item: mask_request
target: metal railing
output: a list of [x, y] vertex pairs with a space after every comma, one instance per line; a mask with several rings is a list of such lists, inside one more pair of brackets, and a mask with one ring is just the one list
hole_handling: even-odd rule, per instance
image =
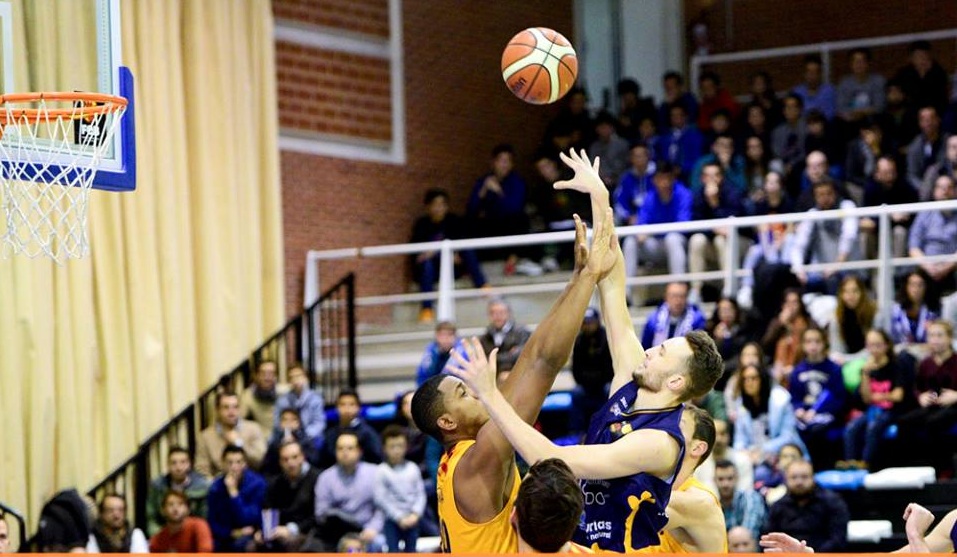
[[[878, 274], [877, 300], [880, 308], [889, 308], [893, 301], [893, 269], [898, 266], [911, 265], [927, 261], [956, 261], [957, 254], [923, 258], [893, 257], [890, 215], [898, 213], [910, 214], [934, 210], [957, 210], [957, 200], [874, 207], [860, 207], [849, 210], [816, 211], [765, 216], [755, 216], [661, 224], [617, 227], [619, 238], [629, 235], [656, 235], [671, 232], [689, 233], [712, 230], [719, 227], [730, 228], [736, 232], [761, 225], [869, 217], [879, 221], [877, 258], [837, 263], [806, 264], [801, 268], [808, 272], [864, 270], [876, 270]], [[441, 320], [455, 320], [455, 300], [487, 295], [487, 291], [476, 289], [455, 289], [453, 255], [457, 250], [537, 245], [574, 241], [574, 231], [563, 231], [525, 235], [427, 242], [307, 252], [304, 298], [309, 304], [319, 290], [319, 266], [322, 261], [417, 254], [432, 251], [440, 252], [440, 276], [437, 291], [360, 297], [355, 300], [357, 306], [420, 302], [424, 300], [437, 300], [437, 317]], [[628, 286], [662, 284], [677, 281], [723, 281], [723, 292], [736, 292], [739, 279], [750, 275], [750, 271], [741, 268], [741, 234], [731, 233], [728, 237], [723, 270], [695, 273], [646, 275], [627, 278]], [[503, 295], [559, 291], [565, 288], [564, 281], [495, 287], [496, 293]]]

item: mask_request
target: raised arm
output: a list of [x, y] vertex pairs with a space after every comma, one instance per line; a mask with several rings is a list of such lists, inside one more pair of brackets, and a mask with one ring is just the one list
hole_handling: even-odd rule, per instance
[[951, 531], [957, 521], [957, 510], [950, 511], [928, 534], [924, 534], [934, 520], [934, 515], [919, 505], [911, 502], [905, 510], [903, 517], [905, 521], [905, 530], [909, 543], [894, 553], [951, 553], [955, 549], [950, 536]]

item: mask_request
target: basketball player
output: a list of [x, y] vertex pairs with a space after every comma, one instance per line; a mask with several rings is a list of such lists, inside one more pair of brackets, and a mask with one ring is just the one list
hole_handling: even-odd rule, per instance
[[[450, 375], [438, 375], [431, 378], [416, 391], [412, 401], [412, 416], [419, 428], [444, 444], [445, 452], [440, 463], [437, 484], [442, 551], [464, 553], [501, 553], [516, 550], [517, 536], [509, 521], [520, 484], [514, 451], [496, 424], [491, 422], [487, 412], [462, 381]], [[576, 215], [576, 269], [569, 284], [527, 343], [500, 393], [519, 421], [533, 423], [558, 373], [567, 360], [594, 287], [616, 261], [611, 251], [612, 214], [608, 210], [595, 228], [591, 251], [587, 246], [584, 226]]]

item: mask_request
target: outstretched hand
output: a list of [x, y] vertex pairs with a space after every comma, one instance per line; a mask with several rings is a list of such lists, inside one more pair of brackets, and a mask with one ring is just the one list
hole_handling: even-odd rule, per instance
[[608, 275], [615, 266], [619, 259], [620, 248], [619, 248], [613, 220], [613, 211], [609, 208], [601, 215], [595, 215], [595, 227], [586, 268], [596, 276], [599, 281]]
[[556, 190], [570, 189], [591, 195], [599, 193], [607, 194], [607, 189], [599, 174], [600, 159], [596, 156], [594, 161], [590, 162], [584, 149], [579, 153], [571, 149], [568, 155], [560, 152], [560, 158], [568, 167], [574, 171], [573, 179], [555, 182], [553, 186]]
[[807, 542], [803, 540], [799, 540], [786, 534], [778, 532], [772, 532], [761, 536], [759, 544], [764, 550], [765, 553], [814, 553], [813, 548], [807, 546]]
[[456, 351], [451, 352], [455, 363], [450, 363], [446, 368], [449, 373], [463, 381], [476, 395], [480, 400], [485, 400], [497, 390], [496, 381], [496, 357], [498, 352], [497, 348], [493, 349], [487, 357], [478, 338], [473, 337], [462, 344], [468, 359], [464, 358]]

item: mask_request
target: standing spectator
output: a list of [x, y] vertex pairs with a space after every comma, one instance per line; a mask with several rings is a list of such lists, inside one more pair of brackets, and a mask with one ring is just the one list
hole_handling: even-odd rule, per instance
[[770, 128], [776, 125], [783, 119], [783, 107], [777, 93], [774, 89], [772, 78], [768, 72], [762, 70], [751, 75], [750, 80], [750, 104], [757, 105], [763, 107]]
[[714, 340], [720, 354], [726, 363], [737, 356], [748, 340], [748, 335], [744, 325], [744, 317], [736, 301], [729, 297], [724, 297], [719, 300], [711, 317], [706, 325], [706, 329]]
[[606, 187], [610, 189], [615, 186], [628, 163], [628, 142], [615, 132], [615, 118], [607, 112], [603, 111], [596, 116], [595, 123], [595, 138], [588, 148], [588, 155], [590, 160], [594, 160], [599, 156], [601, 162], [599, 170], [599, 174]]
[[767, 511], [763, 497], [751, 487], [738, 488], [738, 476], [735, 464], [727, 460], [722, 460], [715, 463], [715, 480], [721, 505], [724, 512], [726, 526], [728, 530], [737, 526], [742, 526], [748, 529], [755, 538], [759, 537], [766, 517]]
[[197, 444], [195, 470], [209, 477], [213, 477], [224, 471], [222, 457], [224, 448], [229, 445], [244, 448], [244, 464], [247, 459], [250, 466], [257, 468], [261, 465], [267, 448], [265, 435], [257, 422], [240, 419], [239, 398], [235, 393], [225, 391], [216, 394], [215, 403], [217, 415], [215, 423], [201, 431]]
[[[815, 263], [841, 263], [859, 259], [858, 221], [856, 217], [849, 216], [839, 220], [811, 221], [803, 221], [798, 226], [791, 258], [791, 264], [800, 282], [810, 291], [836, 292], [841, 274], [835, 271], [807, 272], [803, 269], [806, 262]], [[809, 211], [826, 211], [839, 208], [848, 211], [856, 207], [852, 200], [839, 200], [835, 184], [828, 179], [813, 185], [814, 206]]]
[[720, 78], [715, 72], [705, 71], [700, 76], [698, 82], [701, 99], [697, 120], [699, 129], [705, 132], [711, 131], [711, 118], [714, 113], [720, 110], [726, 111], [732, 120], [736, 119], [739, 112], [740, 107], [729, 92], [721, 86]]
[[651, 159], [651, 154], [647, 145], [643, 143], [637, 143], [630, 148], [630, 168], [625, 171], [612, 195], [616, 221], [619, 225], [632, 225], [636, 224], [641, 207], [648, 194], [654, 187], [654, 176], [656, 172], [656, 165]]
[[875, 172], [878, 159], [883, 156], [894, 157], [894, 152], [888, 150], [885, 144], [883, 131], [875, 118], [865, 118], [860, 122], [859, 135], [848, 144], [845, 165], [845, 176], [848, 183], [855, 185], [863, 190], [869, 179]]
[[761, 342], [764, 352], [772, 356], [772, 375], [779, 380], [789, 377], [794, 367], [800, 359], [802, 339], [804, 333], [812, 324], [812, 319], [808, 314], [801, 297], [801, 289], [789, 288], [784, 291], [779, 312], [771, 321]]
[[279, 513], [277, 525], [268, 538], [262, 533], [256, 533], [257, 550], [264, 551], [297, 552], [309, 549], [319, 550], [319, 547], [305, 547], [315, 526], [315, 488], [320, 472], [311, 466], [305, 458], [303, 448], [296, 440], [283, 443], [279, 450], [281, 473], [270, 481], [265, 494], [264, 508], [271, 509]]
[[[957, 253], [957, 211], [930, 210], [919, 212], [911, 228], [908, 243], [910, 256], [916, 258], [939, 255], [948, 255]], [[953, 290], [955, 285], [954, 272], [957, 262], [923, 262], [918, 265], [929, 275], [935, 292]], [[935, 180], [933, 201], [957, 200], [957, 188], [953, 177], [942, 175]]]
[[942, 175], [946, 175], [952, 178], [957, 177], [957, 139], [957, 135], [952, 135], [947, 137], [945, 144], [945, 151], [941, 161], [929, 167], [924, 176], [918, 195], [920, 201], [930, 201], [933, 197], [934, 186], [938, 177]]
[[656, 119], [656, 109], [651, 97], [641, 97], [641, 88], [638, 82], [627, 77], [618, 82], [617, 89], [620, 109], [617, 120], [618, 134], [629, 142], [637, 140], [639, 136], [639, 123], [646, 118]]
[[789, 377], [789, 390], [797, 424], [798, 432], [813, 460], [822, 469], [830, 469], [839, 457], [833, 443], [840, 438], [847, 409], [847, 399], [841, 367], [828, 358], [827, 345], [824, 332], [816, 328], [807, 328], [802, 337], [803, 360], [796, 365]]
[[746, 191], [745, 174], [745, 159], [740, 155], [735, 153], [735, 147], [733, 139], [730, 135], [725, 134], [716, 137], [711, 147], [712, 152], [699, 158], [695, 165], [691, 175], [691, 191], [696, 194], [703, 190], [704, 182], [703, 169], [711, 164], [718, 166], [728, 187], [728, 191], [736, 197], [740, 196]]
[[593, 414], [605, 404], [609, 395], [609, 388], [613, 375], [612, 360], [605, 328], [601, 324], [600, 314], [596, 308], [588, 307], [584, 314], [582, 326], [573, 348], [571, 370], [577, 386], [572, 393], [572, 409], [569, 418], [571, 431], [576, 434], [585, 432]]
[[170, 490], [164, 494], [161, 501], [161, 505], [164, 522], [164, 526], [154, 534], [149, 543], [149, 552], [154, 553], [212, 553], [214, 548], [212, 534], [208, 523], [202, 518], [190, 516], [190, 503], [185, 493]]
[[931, 44], [925, 40], [917, 40], [910, 45], [910, 63], [899, 70], [894, 79], [899, 82], [905, 94], [916, 107], [933, 106], [939, 114], [946, 106], [948, 99], [947, 95], [948, 81], [947, 73], [934, 59], [931, 53]]
[[262, 518], [261, 514], [267, 486], [265, 480], [258, 474], [248, 469], [245, 449], [230, 444], [223, 449], [222, 457], [225, 467], [223, 474], [214, 481], [209, 490], [208, 503], [209, 513], [208, 520], [214, 539], [216, 552], [245, 552], [248, 546], [252, 543], [254, 534], [261, 524]]
[[531, 333], [525, 326], [518, 325], [514, 319], [510, 305], [503, 298], [495, 298], [489, 302], [487, 307], [489, 324], [484, 334], [480, 339], [487, 356], [495, 348], [499, 349], [497, 356], [497, 369], [499, 373], [511, 371]]
[[454, 323], [447, 321], [442, 321], [437, 324], [435, 328], [434, 340], [427, 345], [416, 372], [416, 383], [419, 387], [428, 379], [443, 372], [453, 350], [463, 352], [462, 341], [457, 335], [457, 329]]
[[698, 103], [693, 94], [686, 90], [684, 78], [679, 72], [670, 71], [663, 74], [663, 100], [658, 109], [659, 116], [658, 125], [663, 132], [672, 126], [671, 115], [671, 107], [675, 104], [679, 104], [684, 107], [686, 116], [691, 121], [696, 121], [698, 114]]
[[833, 318], [828, 324], [831, 359], [842, 365], [848, 361], [864, 355], [865, 345], [865, 333], [872, 328], [877, 311], [876, 303], [869, 295], [862, 279], [855, 275], [848, 275], [841, 281], [835, 313]]
[[[873, 177], [869, 179], [864, 189], [864, 197], [863, 206], [868, 207], [912, 203], [917, 201], [916, 191], [898, 178], [897, 165], [894, 158], [886, 155], [880, 157], [877, 161]], [[908, 230], [914, 215], [907, 213], [896, 213], [889, 216], [892, 230], [892, 248], [894, 257], [905, 257], [907, 249]], [[865, 258], [876, 258], [879, 223], [877, 218], [865, 217], [860, 219], [859, 224], [864, 245], [862, 249]]]
[[168, 491], [175, 491], [183, 494], [189, 506], [189, 514], [195, 517], [206, 519], [207, 511], [206, 503], [210, 483], [206, 477], [192, 469], [192, 460], [188, 451], [180, 446], [173, 446], [168, 450], [167, 463], [168, 473], [152, 480], [148, 491], [146, 508], [147, 520], [147, 533], [151, 536], [155, 535], [162, 527], [164, 518], [162, 514], [165, 495]]
[[705, 484], [718, 494], [718, 488], [715, 480], [716, 466], [719, 461], [728, 461], [732, 463], [735, 469], [737, 481], [735, 485], [736, 490], [754, 489], [753, 467], [749, 455], [745, 452], [731, 448], [730, 443], [731, 439], [728, 422], [724, 420], [715, 419], [715, 445], [711, 455], [695, 470], [694, 475], [698, 480]]
[[323, 438], [310, 437], [302, 425], [298, 411], [293, 408], [286, 408], [281, 412], [279, 423], [270, 440], [263, 463], [261, 471], [265, 476], [272, 476], [281, 473], [281, 462], [280, 453], [283, 446], [291, 442], [298, 442], [307, 462], [314, 466], [318, 466], [320, 462], [320, 448], [323, 444]]
[[939, 116], [937, 110], [932, 106], [921, 107], [918, 113], [918, 124], [920, 132], [907, 147], [907, 181], [916, 193], [920, 191], [925, 174], [929, 168], [941, 162], [944, 158], [944, 146], [947, 139], [947, 135], [941, 133]]
[[323, 450], [320, 455], [320, 462], [321, 468], [326, 468], [335, 462], [336, 456], [337, 439], [341, 435], [347, 433], [354, 435], [358, 440], [361, 450], [361, 456], [366, 463], [377, 464], [382, 461], [382, 450], [380, 438], [377, 433], [361, 416], [361, 402], [356, 391], [349, 389], [342, 389], [338, 395], [336, 407], [338, 415], [338, 424], [327, 433], [323, 445]]
[[924, 345], [927, 340], [927, 325], [938, 316], [930, 310], [927, 299], [928, 277], [924, 270], [919, 268], [908, 273], [905, 277], [896, 302], [892, 307], [891, 316], [890, 337], [895, 348], [911, 347], [921, 350], [919, 346], [912, 345]]
[[847, 542], [847, 524], [850, 518], [848, 509], [842, 498], [832, 491], [820, 487], [815, 484], [812, 463], [802, 460], [791, 463], [786, 470], [787, 495], [771, 506], [765, 531], [782, 532], [801, 540], [806, 540], [808, 545], [823, 553], [843, 551]]
[[758, 546], [757, 541], [749, 529], [741, 526], [737, 526], [728, 530], [728, 548], [730, 553], [758, 553]]
[[382, 433], [386, 461], [378, 465], [374, 491], [375, 504], [385, 516], [383, 529], [389, 553], [414, 553], [419, 535], [420, 521], [424, 514], [426, 503], [426, 492], [418, 466], [406, 460], [407, 444], [406, 432], [400, 426], [390, 425]]
[[790, 173], [792, 168], [800, 164], [805, 156], [804, 145], [805, 147], [806, 125], [803, 117], [804, 105], [803, 98], [791, 92], [783, 101], [783, 111], [784, 119], [782, 123], [775, 127], [771, 134], [771, 146], [774, 157], [779, 160], [786, 174]]
[[701, 330], [705, 327], [706, 319], [698, 307], [688, 303], [688, 287], [686, 283], [673, 282], [666, 285], [665, 300], [649, 317], [642, 334], [642, 345], [649, 347], [656, 346], [671, 338], [680, 337], [694, 330]]
[[667, 161], [680, 171], [680, 176], [685, 179], [692, 175], [694, 164], [703, 153], [704, 147], [704, 137], [694, 124], [690, 123], [686, 109], [683, 104], [677, 103], [670, 107], [669, 111], [671, 127], [659, 137], [656, 154], [659, 160]]
[[855, 48], [850, 51], [848, 56], [851, 73], [843, 77], [840, 81], [837, 88], [837, 110], [841, 118], [848, 122], [858, 122], [864, 118], [870, 117], [883, 111], [885, 103], [885, 80], [880, 74], [872, 72], [870, 68], [871, 52], [868, 48]]
[[104, 496], [99, 505], [99, 515], [93, 526], [86, 548], [86, 553], [149, 553], [149, 545], [146, 537], [140, 529], [132, 527], [127, 519], [127, 508], [125, 499], [119, 495], [109, 494]]
[[[414, 222], [411, 241], [413, 243], [460, 239], [466, 237], [465, 224], [458, 216], [450, 212], [448, 191], [434, 187], [425, 193], [424, 200], [426, 215], [420, 217]], [[437, 250], [414, 254], [414, 275], [421, 292], [433, 292], [440, 272], [440, 256]], [[454, 255], [455, 275], [468, 274], [476, 288], [486, 287], [486, 279], [475, 251], [468, 249], [456, 251]], [[419, 322], [431, 322], [434, 318], [432, 300], [423, 300], [419, 316]]]
[[[711, 163], [704, 166], [701, 171], [703, 186], [702, 190], [696, 194], [692, 214], [694, 220], [723, 219], [741, 215], [743, 211], [739, 202], [740, 192], [734, 191], [734, 187], [726, 181], [719, 164]], [[726, 269], [728, 262], [725, 253], [729, 235], [738, 233], [736, 229], [725, 227], [716, 228], [693, 233], [689, 241], [689, 270], [693, 273], [705, 272], [709, 261], [716, 263], [719, 268]], [[694, 279], [691, 283], [690, 298], [693, 304], [702, 301], [701, 292], [703, 281]]]
[[377, 469], [375, 465], [361, 461], [362, 453], [358, 437], [353, 432], [343, 432], [335, 442], [336, 464], [321, 473], [315, 486], [315, 517], [318, 524], [317, 534], [327, 550], [336, 547], [340, 539], [347, 533], [358, 533], [365, 544], [372, 544], [382, 531], [385, 516], [376, 506], [374, 497]]
[[295, 409], [299, 416], [301, 426], [305, 429], [307, 437], [314, 439], [321, 439], [326, 427], [325, 404], [321, 390], [313, 390], [309, 385], [309, 378], [302, 364], [298, 362], [290, 366], [287, 372], [287, 377], [290, 384], [290, 391], [278, 399], [275, 410], [276, 414], [275, 421], [278, 425], [281, 412], [287, 409]]
[[239, 416], [245, 419], [250, 419], [258, 424], [262, 432], [269, 433], [275, 426], [275, 415], [274, 411], [276, 400], [287, 391], [288, 387], [284, 385], [278, 384], [278, 370], [277, 363], [272, 360], [263, 360], [257, 366], [252, 378], [253, 384], [244, 391], [239, 402]]
[[805, 57], [804, 62], [804, 82], [792, 89], [792, 93], [802, 98], [804, 114], [808, 114], [814, 110], [820, 111], [828, 121], [834, 117], [836, 110], [836, 94], [834, 89], [829, 83], [825, 83], [820, 55], [812, 54]]
[[868, 332], [866, 342], [868, 355], [861, 372], [860, 397], [865, 406], [865, 411], [849, 422], [844, 434], [844, 467], [867, 470], [873, 464], [886, 429], [892, 422], [896, 413], [904, 399], [903, 375], [902, 370], [894, 353], [894, 348], [889, 335], [881, 329], [873, 329]]

